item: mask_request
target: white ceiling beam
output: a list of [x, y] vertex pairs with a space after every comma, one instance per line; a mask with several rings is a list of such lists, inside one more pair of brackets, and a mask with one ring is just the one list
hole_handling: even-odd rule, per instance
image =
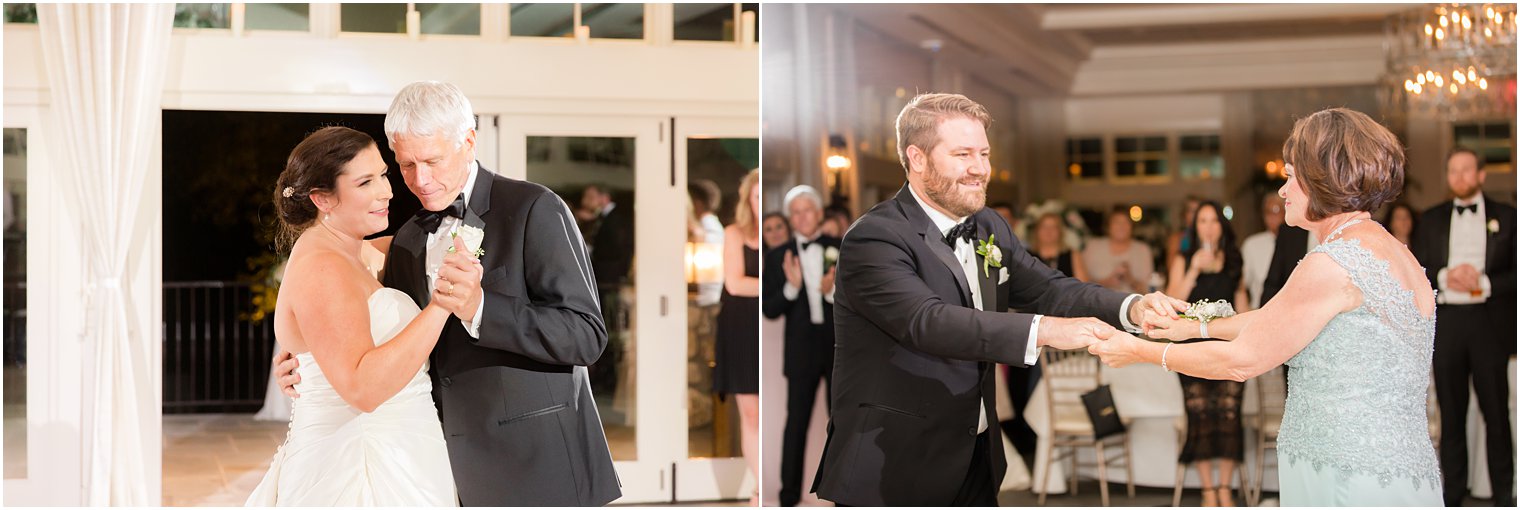
[[1046, 30], [1081, 30], [1232, 23], [1304, 20], [1340, 17], [1381, 17], [1417, 7], [1417, 4], [1191, 4], [1187, 5], [1126, 5], [1104, 6], [1072, 6], [1046, 9], [1039, 26]]

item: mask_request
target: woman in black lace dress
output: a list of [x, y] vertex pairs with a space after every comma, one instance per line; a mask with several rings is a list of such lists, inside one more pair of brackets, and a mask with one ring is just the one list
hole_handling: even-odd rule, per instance
[[[714, 378], [714, 391], [721, 395], [734, 395], [741, 415], [741, 449], [752, 475], [758, 479], [760, 475], [757, 464], [759, 423], [758, 404], [759, 380], [759, 256], [761, 245], [759, 219], [760, 188], [758, 170], [753, 170], [742, 180], [734, 223], [725, 229], [723, 258], [724, 284], [720, 300], [721, 307], [717, 320]], [[751, 506], [758, 502], [758, 498], [752, 495]]]
[[[1244, 384], [1240, 382], [1201, 379], [1178, 373], [1183, 390], [1187, 422], [1187, 435], [1178, 461], [1182, 463], [1196, 462], [1203, 491], [1203, 506], [1233, 506], [1229, 483], [1237, 464], [1243, 460], [1243, 431], [1240, 417]], [[1188, 302], [1227, 300], [1239, 308], [1247, 299], [1243, 282], [1243, 262], [1234, 234], [1218, 203], [1207, 200], [1199, 206], [1183, 245], [1189, 247], [1170, 261], [1167, 294], [1176, 297], [1186, 296]], [[1216, 465], [1218, 469], [1217, 478], [1213, 469]], [[1211, 340], [1195, 339], [1188, 342]]]

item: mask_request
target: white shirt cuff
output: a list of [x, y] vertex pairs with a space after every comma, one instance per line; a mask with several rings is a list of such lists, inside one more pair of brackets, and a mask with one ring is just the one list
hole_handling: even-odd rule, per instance
[[784, 284], [782, 289], [784, 298], [788, 301], [792, 301], [796, 300], [800, 292], [800, 289], [792, 285], [789, 282]]
[[483, 296], [479, 304], [471, 322], [465, 326], [469, 335], [479, 340], [479, 329], [483, 314], [484, 302]]
[[1037, 363], [1040, 352], [1038, 344], [1038, 334], [1040, 322], [1043, 316], [1041, 315], [1035, 315], [1030, 325], [1024, 359], [1026, 367], [1033, 366]]
[[1141, 328], [1131, 323], [1128, 317], [1128, 313], [1132, 304], [1142, 296], [1138, 294], [1131, 294], [1123, 303], [1119, 312], [1121, 325], [1126, 331], [1132, 334], [1139, 334], [1142, 332]]

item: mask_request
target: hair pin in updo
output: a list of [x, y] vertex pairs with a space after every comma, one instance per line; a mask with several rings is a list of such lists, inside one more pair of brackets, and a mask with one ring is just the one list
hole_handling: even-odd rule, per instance
[[286, 198], [292, 197], [294, 193], [293, 187], [286, 186], [282, 191], [282, 196]]

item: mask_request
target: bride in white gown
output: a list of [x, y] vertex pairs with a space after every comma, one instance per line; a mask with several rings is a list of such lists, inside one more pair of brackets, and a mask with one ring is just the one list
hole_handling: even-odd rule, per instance
[[[385, 230], [391, 193], [386, 166], [372, 137], [348, 128], [328, 127], [311, 134], [294, 149], [278, 182], [275, 202], [287, 239], [296, 236], [275, 310], [275, 331], [282, 348], [297, 354], [299, 380], [288, 438], [275, 455], [271, 467], [246, 503], [251, 506], [457, 506], [457, 497], [442, 430], [432, 397], [426, 362], [457, 299], [440, 290], [421, 311], [404, 292], [382, 287], [373, 268], [381, 268], [389, 240], [364, 241], [364, 237]], [[464, 258], [467, 249], [449, 257]]]

